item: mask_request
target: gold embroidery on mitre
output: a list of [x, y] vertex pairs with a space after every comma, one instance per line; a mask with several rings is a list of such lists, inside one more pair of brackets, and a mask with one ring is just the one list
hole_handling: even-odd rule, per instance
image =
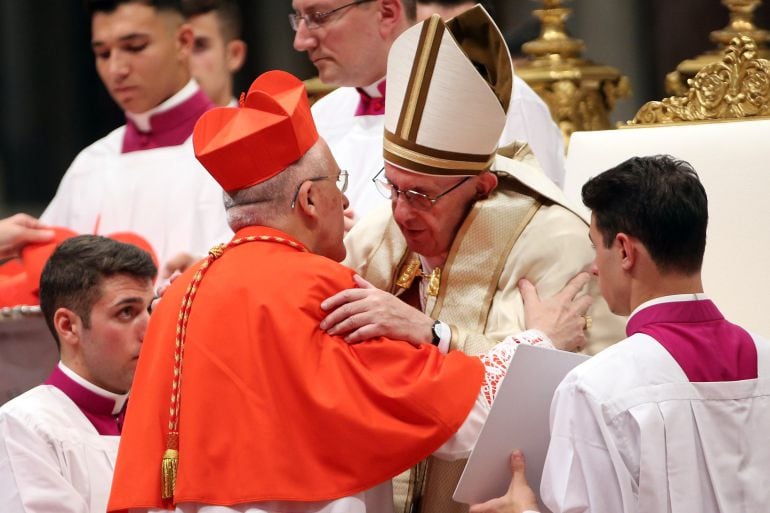
[[389, 153], [415, 163], [428, 166], [442, 170], [442, 169], [472, 171], [480, 173], [489, 169], [494, 161], [495, 157], [494, 153], [488, 156], [486, 161], [479, 162], [475, 160], [455, 160], [435, 157], [425, 154], [425, 152], [418, 152], [404, 147], [396, 142], [389, 140], [386, 135], [383, 141], [383, 146], [384, 152]]
[[404, 104], [401, 119], [402, 123], [399, 128], [400, 136], [406, 139], [410, 139], [418, 127], [413, 127], [413, 122], [419, 108], [425, 107], [418, 102], [423, 87], [429, 87], [430, 81], [424, 82], [429, 66], [435, 65], [435, 56], [431, 57], [431, 53], [437, 52], [438, 48], [437, 38], [439, 42], [443, 31], [443, 25], [439, 16], [434, 15], [426, 21], [423, 30], [422, 46], [418, 46], [407, 93]]

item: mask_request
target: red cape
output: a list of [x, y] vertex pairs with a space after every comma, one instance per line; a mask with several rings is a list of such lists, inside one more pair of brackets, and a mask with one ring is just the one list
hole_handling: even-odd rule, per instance
[[[328, 259], [275, 242], [256, 241], [231, 248], [207, 270], [191, 308], [184, 354], [179, 425], [179, 466], [174, 501], [224, 505], [271, 500], [296, 501], [321, 501], [347, 496], [372, 487], [400, 473], [436, 450], [460, 427], [478, 395], [484, 372], [480, 361], [455, 351], [444, 357], [432, 346], [415, 347], [405, 342], [377, 339], [353, 346], [320, 330], [321, 301], [342, 289], [353, 287], [352, 271]], [[150, 321], [129, 402], [108, 510], [173, 506], [160, 498], [160, 471], [168, 430], [175, 333], [182, 297], [198, 266], [194, 266], [170, 286]], [[252, 227], [237, 232], [235, 239], [251, 235], [288, 236], [272, 229]]]

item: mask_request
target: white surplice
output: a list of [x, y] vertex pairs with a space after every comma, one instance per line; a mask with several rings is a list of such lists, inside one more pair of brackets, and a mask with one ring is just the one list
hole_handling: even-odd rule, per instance
[[51, 385], [41, 385], [4, 404], [0, 409], [0, 512], [5, 513], [102, 513], [106, 509], [119, 441], [119, 436], [101, 436], [83, 413], [62, 391]]
[[556, 391], [551, 408], [551, 439], [540, 490], [543, 501], [554, 513], [717, 513], [745, 513], [766, 511], [770, 506], [770, 350], [768, 341], [755, 337], [758, 357], [758, 379], [726, 382], [691, 383], [680, 366], [663, 346], [650, 336], [637, 333], [600, 353], [571, 372]]
[[[55, 196], [42, 215], [40, 220], [49, 225], [67, 227], [79, 233], [107, 235], [114, 232], [133, 231], [146, 238], [154, 248], [161, 266], [172, 256], [184, 252], [199, 256], [205, 255], [212, 246], [230, 239], [233, 235], [226, 221], [221, 188], [195, 158], [190, 136], [181, 145], [121, 153], [125, 129], [125, 124], [82, 150], [75, 159], [63, 177]], [[197, 83], [192, 82], [158, 108], [172, 107], [198, 91]], [[134, 116], [134, 121], [139, 125], [148, 123], [146, 115]]]
[[[358, 220], [375, 207], [387, 201], [377, 191], [371, 180], [383, 166], [384, 115], [370, 115], [354, 116], [361, 96], [353, 87], [341, 87], [320, 99], [312, 107], [313, 116], [319, 133], [327, 142], [340, 168], [349, 171], [349, 184], [346, 193], [355, 216]], [[500, 141], [500, 147], [515, 141], [528, 142], [546, 175], [561, 188], [564, 182], [564, 148], [562, 135], [552, 118], [546, 104], [523, 80], [514, 75], [513, 92], [505, 126]]]

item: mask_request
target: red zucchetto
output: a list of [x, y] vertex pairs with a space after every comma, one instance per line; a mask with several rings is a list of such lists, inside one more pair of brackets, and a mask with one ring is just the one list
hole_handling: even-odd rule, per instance
[[239, 107], [223, 107], [208, 111], [198, 120], [193, 133], [193, 144], [196, 157], [225, 191], [241, 190], [265, 181], [278, 174], [305, 154], [318, 141], [318, 135], [311, 113], [304, 84], [298, 79], [287, 72], [275, 70], [260, 75], [252, 84]]

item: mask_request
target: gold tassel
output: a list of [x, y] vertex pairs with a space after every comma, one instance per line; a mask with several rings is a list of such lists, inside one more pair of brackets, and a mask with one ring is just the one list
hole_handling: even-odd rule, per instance
[[161, 487], [161, 496], [164, 500], [173, 498], [176, 479], [178, 466], [178, 450], [167, 449], [164, 454], [162, 462]]
[[163, 456], [161, 471], [161, 497], [165, 500], [172, 499], [174, 495], [178, 466], [178, 434], [169, 432], [167, 448]]

